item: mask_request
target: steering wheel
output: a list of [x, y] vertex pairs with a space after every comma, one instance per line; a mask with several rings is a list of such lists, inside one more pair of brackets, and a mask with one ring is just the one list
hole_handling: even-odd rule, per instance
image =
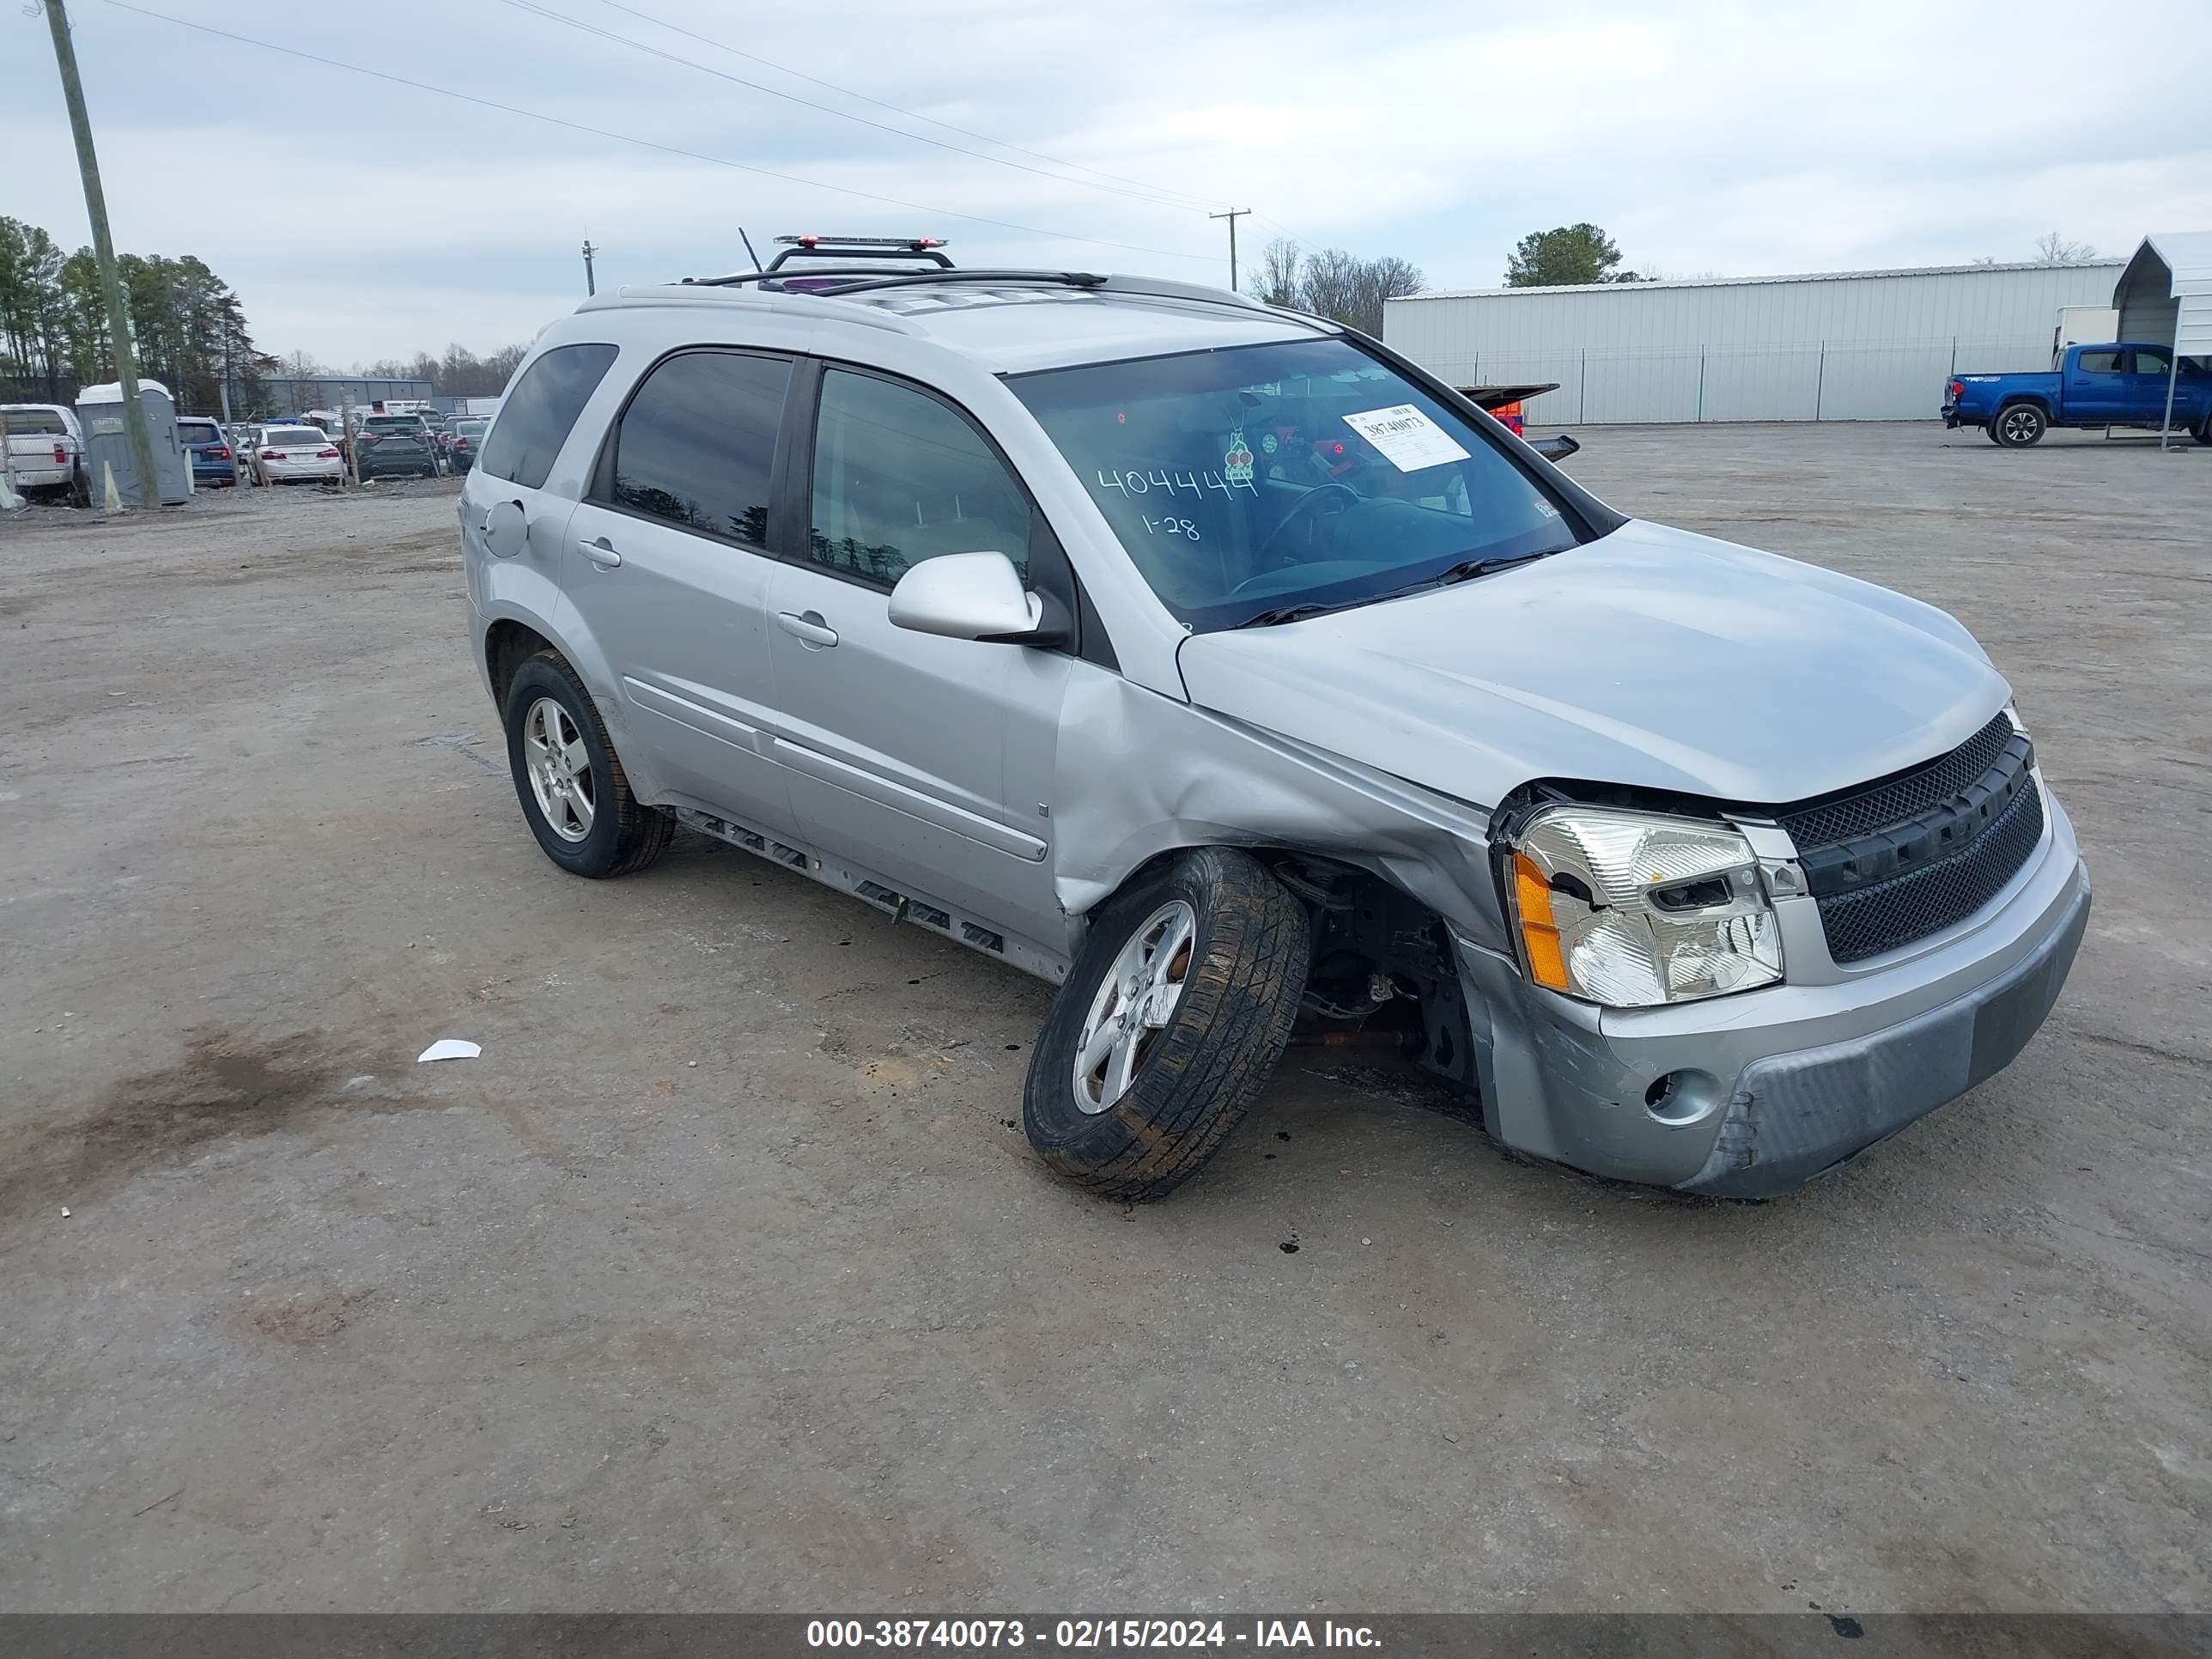
[[[1358, 491], [1341, 483], [1328, 482], [1316, 485], [1298, 501], [1262, 539], [1252, 556], [1255, 563], [1264, 560], [1292, 523], [1311, 514], [1322, 500], [1341, 496], [1347, 505], [1356, 505], [1364, 499]], [[1259, 578], [1255, 576], [1239, 586], [1237, 592]]]

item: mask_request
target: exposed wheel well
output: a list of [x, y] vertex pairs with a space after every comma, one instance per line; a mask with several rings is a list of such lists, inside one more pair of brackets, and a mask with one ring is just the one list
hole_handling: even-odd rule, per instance
[[487, 632], [485, 651], [495, 702], [503, 711], [509, 686], [522, 663], [542, 650], [556, 649], [551, 641], [524, 624], [507, 618], [495, 621]]
[[[1301, 1008], [1300, 1030], [1308, 1039], [1341, 1041], [1354, 1032], [1395, 1035], [1408, 1058], [1474, 1094], [1480, 1091], [1467, 1010], [1454, 949], [1443, 921], [1433, 910], [1365, 869], [1324, 856], [1291, 848], [1246, 847], [1308, 907], [1312, 921], [1313, 955]], [[1178, 848], [1158, 854], [1130, 876], [1131, 882], [1188, 849]]]

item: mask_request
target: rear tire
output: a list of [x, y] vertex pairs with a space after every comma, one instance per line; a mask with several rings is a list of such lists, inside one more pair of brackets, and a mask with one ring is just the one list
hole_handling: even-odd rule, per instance
[[2014, 403], [2001, 407], [1993, 419], [1990, 429], [1995, 441], [2002, 447], [2029, 447], [2040, 441], [2048, 427], [2047, 418], [2040, 408], [2030, 403]]
[[2208, 410], [2206, 416], [2193, 434], [2195, 441], [2201, 445], [2212, 446], [2212, 410]]
[[[665, 853], [677, 827], [672, 816], [637, 802], [590, 695], [571, 666], [557, 653], [546, 649], [525, 660], [509, 685], [505, 710], [511, 771], [526, 821], [547, 856], [568, 872], [595, 879], [626, 875], [646, 867]], [[554, 738], [566, 763], [555, 779], [544, 775], [548, 738]], [[548, 804], [561, 816], [558, 825], [549, 814]]]
[[[1031, 1145], [1055, 1171], [1104, 1196], [1135, 1200], [1163, 1196], [1189, 1177], [1224, 1142], [1267, 1084], [1288, 1043], [1310, 967], [1310, 922], [1304, 904], [1247, 853], [1208, 847], [1182, 854], [1172, 864], [1124, 890], [1103, 908], [1034, 1048], [1024, 1091], [1024, 1123]], [[1103, 1042], [1117, 1029], [1129, 1031], [1129, 1068], [1117, 1092], [1113, 1080], [1120, 1048], [1079, 1076], [1085, 1036]], [[1164, 1022], [1147, 1012], [1164, 1006]], [[1172, 991], [1164, 1006], [1151, 999]]]

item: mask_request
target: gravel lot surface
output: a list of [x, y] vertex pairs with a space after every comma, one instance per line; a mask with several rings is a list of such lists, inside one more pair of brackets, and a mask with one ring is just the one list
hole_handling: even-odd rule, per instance
[[[2212, 456], [2061, 436], [2024, 453], [1924, 426], [1589, 429], [1573, 470], [1620, 507], [1905, 587], [1958, 613], [2009, 674], [2097, 883], [2090, 936], [2052, 1021], [2009, 1072], [1801, 1196], [1766, 1206], [1682, 1200], [1510, 1160], [1416, 1076], [1316, 1049], [1293, 1050], [1263, 1107], [1203, 1175], [1167, 1203], [1133, 1210], [1088, 1200], [1048, 1176], [1015, 1125], [1046, 988], [731, 849], [689, 836], [644, 876], [595, 884], [556, 872], [522, 825], [495, 717], [467, 659], [451, 483], [219, 495], [129, 522], [43, 507], [0, 523], [0, 1608], [1088, 1609], [2202, 1609], [2212, 1605]], [[482, 1059], [418, 1066], [416, 1053], [444, 1036], [481, 1042]]]

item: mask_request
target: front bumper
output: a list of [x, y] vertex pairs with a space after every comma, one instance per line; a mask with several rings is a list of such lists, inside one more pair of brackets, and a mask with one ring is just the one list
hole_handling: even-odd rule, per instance
[[1980, 911], [1948, 929], [1869, 963], [1739, 995], [1645, 1010], [1602, 1010], [1529, 986], [1511, 958], [1459, 939], [1486, 1122], [1498, 1139], [1520, 1150], [1610, 1177], [1740, 1198], [1778, 1195], [1834, 1167], [1996, 1073], [2024, 1048], [2057, 999], [2086, 927], [2090, 888], [2069, 820], [2046, 789], [2044, 841], [2005, 890]]

